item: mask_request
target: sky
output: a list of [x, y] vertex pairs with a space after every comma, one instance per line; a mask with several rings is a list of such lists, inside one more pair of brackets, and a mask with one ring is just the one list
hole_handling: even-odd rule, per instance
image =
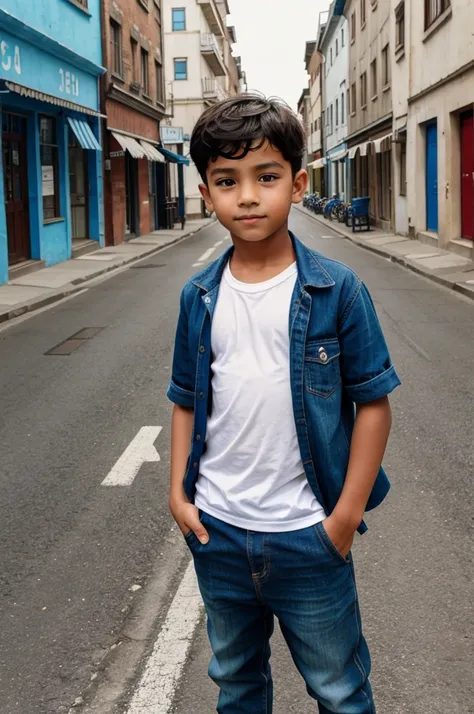
[[268, 96], [279, 96], [296, 109], [297, 102], [308, 81], [304, 65], [305, 41], [316, 40], [319, 12], [328, 10], [330, 0], [228, 0], [231, 13], [229, 24], [235, 26], [238, 41], [234, 48], [233, 54], [242, 56], [242, 69], [246, 72], [249, 91], [256, 89]]

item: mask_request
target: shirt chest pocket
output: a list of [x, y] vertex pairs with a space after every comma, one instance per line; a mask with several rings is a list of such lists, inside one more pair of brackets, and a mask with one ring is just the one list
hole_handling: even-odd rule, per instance
[[304, 373], [305, 388], [310, 393], [322, 398], [327, 398], [333, 394], [339, 386], [341, 382], [341, 378], [339, 361], [340, 349], [338, 339], [334, 339], [319, 341], [312, 341], [307, 343], [305, 352]]

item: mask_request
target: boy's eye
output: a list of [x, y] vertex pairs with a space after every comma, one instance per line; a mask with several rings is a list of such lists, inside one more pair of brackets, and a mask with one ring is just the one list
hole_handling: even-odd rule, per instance
[[275, 175], [267, 174], [263, 175], [262, 175], [259, 180], [263, 182], [272, 182], [278, 179], [279, 177]]
[[216, 184], [217, 186], [230, 187], [234, 185], [235, 183], [234, 179], [226, 178], [219, 180]]

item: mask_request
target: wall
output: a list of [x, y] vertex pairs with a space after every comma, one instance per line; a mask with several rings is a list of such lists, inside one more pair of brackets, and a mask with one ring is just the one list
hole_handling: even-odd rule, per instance
[[401, 0], [391, 0], [391, 20], [390, 37], [392, 72], [393, 128], [397, 143], [392, 143], [393, 166], [394, 229], [397, 234], [408, 235], [409, 226], [408, 221], [408, 211], [407, 186], [402, 187], [401, 183], [402, 177], [402, 149], [404, 140], [406, 150], [408, 113], [409, 74], [411, 59], [411, 26], [409, 2], [405, 5], [405, 29], [404, 48], [397, 48], [395, 12]]
[[[316, 49], [312, 55], [308, 67], [308, 71], [310, 75], [310, 124], [320, 127], [322, 120], [322, 100], [321, 87], [322, 57]], [[310, 152], [315, 153], [322, 151], [322, 137], [321, 130], [319, 127], [310, 134]]]

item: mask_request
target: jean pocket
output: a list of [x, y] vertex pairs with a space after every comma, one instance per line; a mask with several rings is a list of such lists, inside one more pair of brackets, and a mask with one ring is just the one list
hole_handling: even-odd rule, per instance
[[346, 564], [346, 565], [350, 563], [350, 556], [344, 557], [336, 547], [331, 540], [328, 535], [325, 529], [322, 521], [319, 521], [314, 527], [320, 542], [323, 547], [327, 553], [341, 564]]
[[304, 367], [304, 375], [305, 387], [308, 392], [322, 398], [328, 398], [334, 393], [341, 383], [341, 378], [339, 362], [340, 350], [338, 339], [331, 339], [329, 340], [311, 342], [306, 345]]

